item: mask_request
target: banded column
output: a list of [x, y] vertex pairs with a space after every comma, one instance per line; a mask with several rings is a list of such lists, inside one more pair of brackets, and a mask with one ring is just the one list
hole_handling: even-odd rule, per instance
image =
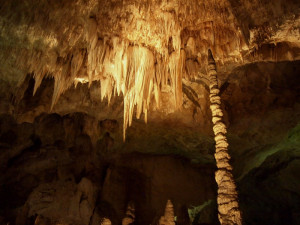
[[215, 179], [217, 183], [218, 187], [218, 194], [217, 198], [218, 210], [218, 215], [221, 225], [241, 225], [242, 223], [241, 213], [239, 208], [238, 199], [238, 195], [236, 189], [236, 187], [232, 173], [232, 168], [229, 161], [230, 157], [228, 151], [228, 144], [226, 136], [227, 130], [226, 126], [223, 121], [223, 113], [221, 107], [221, 99], [219, 93], [220, 91], [218, 86], [216, 66], [211, 50], [209, 48], [208, 53], [208, 72], [210, 84], [209, 86], [210, 92], [210, 108], [212, 112], [213, 131], [214, 131], [216, 146], [215, 157], [217, 168], [218, 168], [215, 174]]

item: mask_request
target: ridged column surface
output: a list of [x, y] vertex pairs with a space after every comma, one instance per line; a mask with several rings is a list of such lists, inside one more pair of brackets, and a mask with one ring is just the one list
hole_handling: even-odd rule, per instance
[[238, 197], [234, 180], [232, 173], [232, 168], [230, 164], [230, 157], [228, 151], [228, 144], [226, 136], [227, 130], [226, 126], [223, 121], [223, 113], [221, 107], [221, 99], [219, 93], [220, 91], [218, 86], [216, 65], [214, 59], [210, 50], [208, 50], [208, 72], [210, 84], [209, 86], [210, 92], [210, 108], [212, 113], [213, 131], [214, 131], [216, 146], [215, 157], [217, 168], [217, 170], [215, 174], [215, 178], [218, 186], [218, 194], [217, 198], [218, 210], [218, 215], [221, 225], [227, 225], [232, 224], [241, 225], [242, 223], [241, 213], [239, 208]]

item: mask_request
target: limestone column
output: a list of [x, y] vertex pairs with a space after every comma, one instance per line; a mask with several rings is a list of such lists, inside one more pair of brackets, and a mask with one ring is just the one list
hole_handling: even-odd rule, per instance
[[211, 50], [208, 50], [208, 72], [210, 84], [209, 86], [210, 92], [210, 108], [212, 112], [213, 131], [214, 131], [216, 146], [215, 157], [217, 168], [215, 175], [215, 179], [217, 183], [218, 187], [218, 194], [217, 198], [218, 210], [218, 215], [221, 225], [241, 225], [242, 223], [241, 213], [239, 208], [238, 197], [234, 180], [232, 173], [232, 168], [229, 161], [230, 157], [228, 151], [228, 144], [226, 136], [227, 130], [226, 126], [223, 121], [223, 113], [221, 109], [221, 99], [219, 93], [220, 91], [218, 86], [216, 66], [214, 59], [212, 55]]

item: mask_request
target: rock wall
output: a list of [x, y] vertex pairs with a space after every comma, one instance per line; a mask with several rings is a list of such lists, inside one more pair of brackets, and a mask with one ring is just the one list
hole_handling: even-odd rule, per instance
[[[105, 141], [93, 144], [85, 128], [84, 120], [91, 119], [88, 115], [78, 114], [61, 117], [57, 114], [45, 114], [37, 118], [33, 124], [29, 123], [17, 124], [10, 115], [1, 115], [1, 163], [0, 198], [2, 203], [0, 210], [2, 223], [7, 222], [14, 224], [97, 224], [104, 218], [109, 218], [113, 224], [120, 224], [125, 215], [127, 204], [132, 201], [135, 206], [135, 224], [145, 224], [157, 221], [164, 209], [167, 198], [173, 199], [175, 214], [184, 215], [190, 205], [196, 205], [215, 197], [215, 185], [213, 179], [214, 166], [210, 164], [200, 166], [192, 164], [188, 159], [172, 155], [155, 155], [136, 153], [125, 153], [112, 151]], [[98, 124], [99, 133], [108, 131], [115, 122], [106, 120], [101, 122], [94, 119], [94, 123]], [[188, 223], [188, 216], [179, 218]], [[71, 120], [73, 127], [69, 127]]]

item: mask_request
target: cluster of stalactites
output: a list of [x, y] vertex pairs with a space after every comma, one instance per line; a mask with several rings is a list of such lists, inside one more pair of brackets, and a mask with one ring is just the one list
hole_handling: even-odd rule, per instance
[[[160, 98], [162, 88], [166, 85], [170, 85], [173, 92], [175, 105], [178, 110], [182, 104], [182, 75], [185, 59], [185, 54], [183, 50], [177, 49], [167, 56], [163, 56], [159, 54], [154, 54], [149, 48], [131, 44], [117, 37], [109, 39], [99, 39], [96, 33], [88, 32], [87, 34], [89, 42], [87, 49], [77, 50], [64, 58], [57, 58], [55, 61], [51, 55], [44, 56], [42, 60], [36, 61], [40, 64], [32, 64], [29, 71], [34, 73], [35, 82], [34, 91], [34, 95], [43, 78], [48, 74], [55, 78], [54, 89], [51, 108], [56, 104], [61, 94], [65, 91], [74, 83], [76, 87], [78, 82], [89, 82], [89, 86], [94, 81], [100, 81], [101, 85], [101, 99], [107, 98], [109, 105], [112, 95], [122, 95], [124, 99], [124, 116], [123, 133], [125, 141], [126, 130], [132, 123], [132, 119], [135, 111], [137, 119], [143, 114], [146, 123], [147, 121], [147, 114], [152, 100], [156, 101], [156, 108], [160, 108]], [[90, 24], [91, 30], [97, 25]], [[43, 63], [45, 59], [48, 63]], [[38, 60], [39, 55], [35, 56]]]

